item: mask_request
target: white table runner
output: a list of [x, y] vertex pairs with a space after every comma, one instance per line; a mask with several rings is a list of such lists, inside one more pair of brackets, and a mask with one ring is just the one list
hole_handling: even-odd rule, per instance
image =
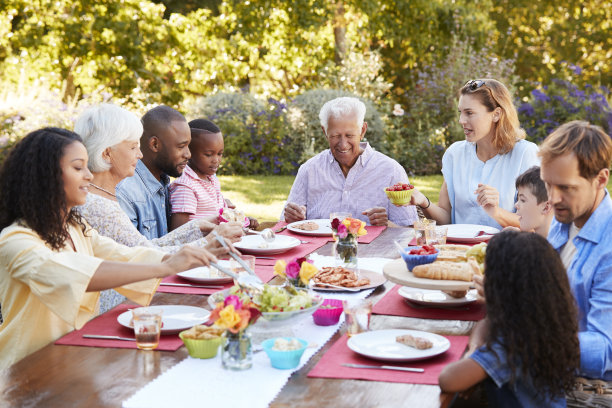
[[[280, 370], [272, 368], [268, 358], [264, 351], [253, 354], [253, 368], [243, 371], [229, 371], [222, 368], [219, 354], [216, 358], [206, 360], [196, 359], [189, 357], [167, 371], [146, 385], [122, 404], [123, 408], [159, 408], [201, 406], [217, 407], [224, 406], [235, 408], [246, 407], [252, 408], [267, 407], [281, 390], [293, 372], [302, 367], [333, 335], [338, 329], [343, 320], [334, 326], [321, 327], [314, 324], [311, 317], [303, 320], [292, 328], [295, 336], [309, 341], [315, 347], [306, 349], [299, 366], [291, 370]], [[382, 273], [382, 266], [391, 259], [379, 258], [359, 258], [359, 267]], [[374, 289], [354, 293], [322, 293], [323, 297], [345, 300], [362, 299], [368, 296]], [[333, 258], [312, 254], [311, 258], [317, 267], [333, 266]]]

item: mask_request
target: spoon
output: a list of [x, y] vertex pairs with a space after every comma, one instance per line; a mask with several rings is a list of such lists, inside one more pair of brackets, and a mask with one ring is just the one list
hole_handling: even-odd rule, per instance
[[397, 248], [401, 255], [404, 251], [404, 248], [396, 241], [398, 240], [395, 240], [393, 241]]
[[265, 242], [270, 243], [274, 241], [275, 239], [275, 234], [273, 230], [269, 228], [267, 228], [261, 231], [257, 231], [249, 229], [248, 232], [259, 235], [263, 238]]

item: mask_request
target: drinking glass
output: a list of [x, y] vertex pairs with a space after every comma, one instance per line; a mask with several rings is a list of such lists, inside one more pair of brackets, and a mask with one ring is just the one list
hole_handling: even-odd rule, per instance
[[162, 321], [162, 309], [154, 309], [147, 307], [132, 309], [134, 331], [135, 335], [137, 348], [144, 350], [154, 350], [158, 346], [160, 337]]
[[345, 218], [349, 218], [352, 216], [351, 213], [345, 212], [331, 212], [329, 218], [331, 224], [331, 220], [332, 222], [334, 218], [337, 218], [341, 223]]
[[442, 245], [446, 244], [448, 230], [448, 226], [437, 226], [434, 231], [431, 237], [432, 238], [427, 239], [427, 244], [430, 245]]
[[419, 246], [428, 244], [428, 241], [434, 237], [435, 233], [436, 221], [423, 218], [419, 220], [414, 223], [415, 236], [416, 240], [416, 245], [420, 245]]
[[347, 327], [347, 335], [350, 337], [356, 334], [368, 331], [372, 310], [372, 301], [368, 299], [361, 299], [363, 300], [349, 301], [343, 300], [343, 307], [345, 315], [345, 320]]

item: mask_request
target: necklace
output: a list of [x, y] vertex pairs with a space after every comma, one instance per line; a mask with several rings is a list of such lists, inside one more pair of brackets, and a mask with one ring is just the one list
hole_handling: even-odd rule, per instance
[[96, 185], [90, 182], [89, 185], [97, 189], [106, 193], [115, 198], [116, 198], [116, 195], [103, 188]]

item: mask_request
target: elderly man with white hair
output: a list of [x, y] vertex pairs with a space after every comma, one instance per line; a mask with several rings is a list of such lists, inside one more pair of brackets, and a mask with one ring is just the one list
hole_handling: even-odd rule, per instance
[[409, 183], [406, 172], [398, 162], [371, 148], [367, 142], [361, 142], [367, 130], [367, 124], [364, 120], [366, 108], [364, 103], [353, 97], [341, 97], [324, 103], [319, 116], [323, 132], [329, 144], [329, 148], [310, 159], [300, 167], [281, 217], [288, 222], [293, 222], [308, 219], [328, 218], [331, 212], [347, 212], [371, 225], [387, 225], [391, 223], [402, 226], [412, 225], [417, 218], [415, 206], [398, 207], [391, 204], [384, 192], [384, 188], [399, 182]]

